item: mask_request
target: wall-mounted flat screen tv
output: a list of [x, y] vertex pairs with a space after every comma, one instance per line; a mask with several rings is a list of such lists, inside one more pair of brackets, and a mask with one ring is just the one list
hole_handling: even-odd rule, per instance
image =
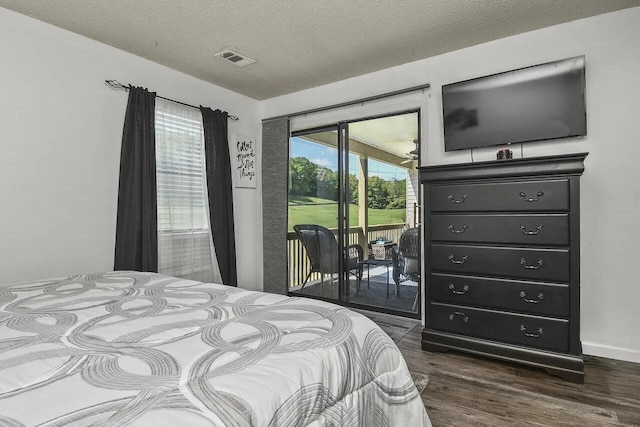
[[442, 86], [442, 93], [445, 151], [449, 151], [532, 141], [549, 140], [560, 138], [586, 136], [585, 77], [585, 56], [579, 56]]

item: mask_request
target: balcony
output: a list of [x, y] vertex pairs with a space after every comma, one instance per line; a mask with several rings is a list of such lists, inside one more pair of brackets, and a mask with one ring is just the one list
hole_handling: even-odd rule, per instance
[[[357, 279], [353, 276], [349, 276], [348, 284], [349, 288], [348, 292], [343, 295], [343, 300], [355, 304], [366, 306], [371, 306], [400, 312], [417, 313], [417, 303], [418, 283], [410, 280], [403, 280], [397, 287], [393, 277], [393, 266], [364, 267], [362, 279], [359, 288]], [[331, 278], [325, 277], [325, 286], [322, 286], [320, 275], [316, 273], [311, 274], [302, 290], [302, 285], [311, 268], [309, 260], [304, 247], [299, 240], [295, 232], [287, 232], [287, 248], [289, 269], [288, 274], [289, 291], [293, 294], [321, 297], [338, 300], [337, 275]], [[348, 233], [347, 244], [359, 244], [365, 249], [365, 257], [374, 258], [367, 243], [382, 237], [392, 242], [398, 242], [401, 234], [405, 227], [404, 223], [369, 226], [366, 235], [362, 227], [351, 227]], [[336, 235], [338, 230], [334, 228], [330, 230]], [[400, 293], [395, 294], [398, 288]]]

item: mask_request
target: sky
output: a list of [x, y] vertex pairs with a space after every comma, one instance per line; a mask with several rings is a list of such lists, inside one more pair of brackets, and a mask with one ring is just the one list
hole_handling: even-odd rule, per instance
[[[297, 137], [292, 137], [290, 143], [290, 157], [305, 157], [314, 163], [328, 168], [337, 171], [338, 167], [338, 153], [337, 149], [308, 141]], [[406, 169], [381, 162], [369, 158], [369, 176], [376, 175], [386, 180], [396, 179], [401, 180], [406, 178]], [[356, 175], [358, 171], [358, 157], [353, 154], [349, 154], [349, 165], [350, 173]]]

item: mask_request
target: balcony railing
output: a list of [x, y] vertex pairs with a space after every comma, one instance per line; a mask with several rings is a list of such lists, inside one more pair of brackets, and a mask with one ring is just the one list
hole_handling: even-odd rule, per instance
[[[289, 275], [289, 288], [294, 289], [302, 285], [310, 270], [311, 266], [304, 247], [299, 240], [295, 232], [288, 232], [287, 236]], [[364, 230], [360, 227], [351, 227], [348, 232], [347, 241], [348, 245], [360, 243], [365, 251], [365, 258], [367, 255], [367, 243], [378, 238], [383, 237], [394, 242], [398, 241], [405, 225], [402, 223], [398, 224], [390, 224], [369, 226], [365, 237]], [[319, 281], [321, 276], [317, 273], [313, 273], [309, 278], [308, 282]], [[338, 231], [337, 229], [329, 229], [336, 235]]]

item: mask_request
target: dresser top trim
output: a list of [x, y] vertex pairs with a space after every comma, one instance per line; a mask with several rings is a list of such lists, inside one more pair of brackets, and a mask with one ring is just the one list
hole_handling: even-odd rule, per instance
[[419, 167], [420, 182], [430, 182], [472, 180], [486, 178], [519, 177], [526, 176], [553, 175], [581, 175], [584, 170], [584, 161], [588, 153], [578, 153], [574, 154], [490, 161], [430, 166]]

